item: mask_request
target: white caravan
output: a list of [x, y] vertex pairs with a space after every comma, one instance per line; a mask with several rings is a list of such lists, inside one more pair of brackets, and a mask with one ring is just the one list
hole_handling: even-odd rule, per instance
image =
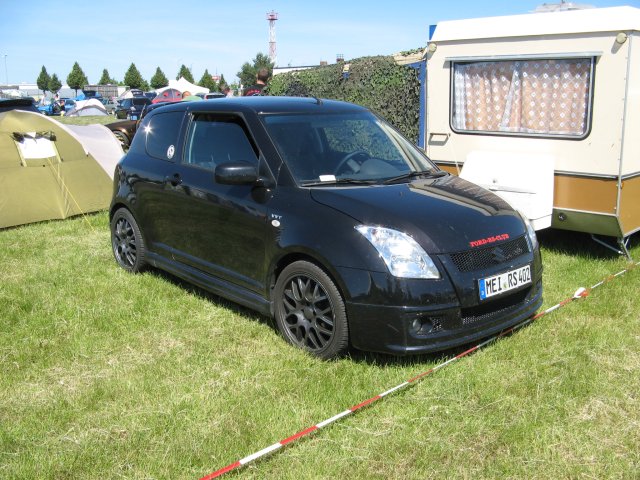
[[628, 254], [625, 239], [640, 228], [640, 37], [640, 9], [629, 7], [613, 7], [438, 22], [427, 47], [426, 114], [423, 137], [427, 154], [441, 167], [486, 187], [502, 196], [531, 219], [536, 229], [550, 227], [615, 237], [622, 251]]

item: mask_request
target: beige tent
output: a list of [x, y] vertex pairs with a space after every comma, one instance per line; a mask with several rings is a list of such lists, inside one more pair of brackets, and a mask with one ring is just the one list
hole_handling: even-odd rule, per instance
[[[100, 155], [104, 168], [90, 152], [91, 148], [83, 144], [81, 138], [76, 132], [79, 127], [74, 127], [73, 131], [56, 121], [36, 113], [13, 110], [0, 114], [0, 228], [51, 219], [61, 219], [84, 213], [97, 211], [107, 208], [111, 200], [113, 169], [122, 152], [110, 131], [102, 126], [105, 136], [97, 135], [100, 130], [90, 126], [89, 131], [95, 137], [101, 137], [97, 143], [89, 140], [88, 144], [107, 146], [107, 156], [102, 151]], [[107, 138], [113, 139], [116, 146], [108, 144]]]
[[104, 116], [109, 115], [105, 107], [101, 101], [95, 98], [91, 98], [89, 99], [76, 101], [74, 107], [67, 113], [65, 115], [70, 117], [79, 116]]

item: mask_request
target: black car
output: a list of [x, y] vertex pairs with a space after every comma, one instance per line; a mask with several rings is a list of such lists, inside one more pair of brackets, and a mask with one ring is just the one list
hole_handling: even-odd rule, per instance
[[151, 100], [143, 95], [139, 97], [132, 97], [121, 100], [117, 107], [115, 108], [114, 113], [115, 117], [119, 119], [124, 119], [137, 120], [140, 118], [140, 114], [145, 106], [151, 104]]
[[286, 340], [324, 359], [340, 355], [349, 347], [396, 354], [421, 353], [446, 349], [494, 334], [531, 316], [542, 304], [542, 264], [535, 233], [529, 223], [497, 195], [439, 169], [416, 147], [368, 109], [342, 102], [307, 98], [247, 97], [206, 102], [179, 102], [151, 112], [143, 120], [129, 150], [116, 168], [110, 218], [113, 251], [119, 266], [135, 273], [151, 265], [274, 318]]
[[0, 113], [12, 110], [16, 110], [29, 111], [35, 113], [40, 113], [39, 109], [35, 105], [35, 100], [31, 97], [26, 97], [24, 98], [11, 98], [7, 99], [3, 98], [0, 98]]

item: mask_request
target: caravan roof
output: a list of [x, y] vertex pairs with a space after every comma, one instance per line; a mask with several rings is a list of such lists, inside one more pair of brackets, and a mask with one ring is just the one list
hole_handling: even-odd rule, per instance
[[600, 8], [527, 14], [446, 21], [439, 22], [431, 39], [432, 42], [444, 41], [489, 38], [533, 36], [555, 34], [566, 34], [592, 32], [623, 31], [640, 31], [640, 9], [626, 6], [621, 7]]

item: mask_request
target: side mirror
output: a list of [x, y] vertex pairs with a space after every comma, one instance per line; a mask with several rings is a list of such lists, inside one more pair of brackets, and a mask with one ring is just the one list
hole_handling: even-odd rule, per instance
[[238, 185], [255, 184], [259, 178], [257, 167], [250, 163], [246, 162], [233, 162], [218, 165], [215, 169], [215, 181], [218, 183], [232, 185]]

